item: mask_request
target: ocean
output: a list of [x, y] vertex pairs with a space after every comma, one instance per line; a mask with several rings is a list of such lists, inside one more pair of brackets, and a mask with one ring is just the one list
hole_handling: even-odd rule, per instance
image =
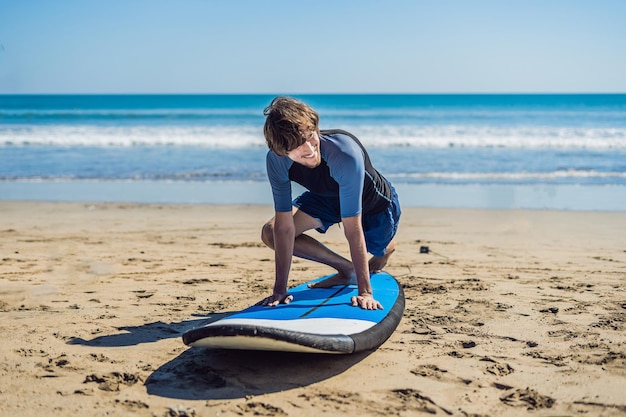
[[[319, 111], [321, 129], [340, 128], [357, 135], [369, 151], [373, 164], [397, 187], [403, 205], [425, 207], [502, 208], [507, 209], [626, 210], [626, 94], [430, 95], [326, 95], [295, 95]], [[272, 203], [265, 171], [266, 144], [263, 137], [264, 109], [274, 96], [268, 95], [0, 95], [0, 200], [16, 200], [155, 203], [266, 204]]]

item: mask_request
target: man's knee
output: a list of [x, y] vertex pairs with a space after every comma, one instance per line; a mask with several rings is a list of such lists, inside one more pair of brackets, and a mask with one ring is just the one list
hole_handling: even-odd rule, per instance
[[274, 247], [274, 243], [273, 222], [271, 221], [267, 221], [269, 222], [265, 223], [263, 227], [262, 226], [261, 238], [264, 244], [273, 249]]

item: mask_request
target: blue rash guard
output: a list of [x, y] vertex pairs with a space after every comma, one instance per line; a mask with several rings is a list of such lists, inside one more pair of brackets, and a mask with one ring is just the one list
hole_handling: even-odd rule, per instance
[[318, 167], [312, 169], [296, 163], [286, 156], [279, 156], [269, 150], [266, 158], [267, 172], [273, 193], [275, 212], [292, 212], [292, 198], [291, 181], [298, 183], [315, 195], [330, 200], [339, 200], [340, 213], [335, 214], [342, 219], [361, 214], [365, 216], [376, 214], [388, 208], [393, 198], [391, 185], [372, 165], [366, 150], [357, 138], [350, 133], [340, 130], [326, 130], [320, 132], [320, 150], [322, 162]]

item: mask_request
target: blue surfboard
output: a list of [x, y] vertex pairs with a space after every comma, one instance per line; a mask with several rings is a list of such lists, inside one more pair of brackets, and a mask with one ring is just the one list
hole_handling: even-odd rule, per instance
[[389, 338], [398, 325], [402, 317], [405, 303], [403, 291], [397, 280], [385, 271], [371, 275], [371, 282], [375, 297], [385, 308], [381, 310], [365, 310], [351, 305], [351, 297], [357, 295], [357, 284], [342, 285], [324, 289], [308, 288], [309, 283], [323, 280], [329, 277], [323, 277], [293, 288], [288, 293], [293, 295], [294, 299], [290, 304], [283, 304], [273, 307], [259, 306], [255, 305], [206, 325], [190, 330], [183, 334], [183, 342], [190, 346], [233, 349], [348, 354], [376, 348]]

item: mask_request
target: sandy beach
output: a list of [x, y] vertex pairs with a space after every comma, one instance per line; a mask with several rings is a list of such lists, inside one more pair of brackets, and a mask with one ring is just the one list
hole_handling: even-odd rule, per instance
[[[165, 205], [0, 202], [0, 417], [53, 416], [395, 416], [438, 415], [448, 416], [626, 416], [626, 212], [591, 212], [404, 208], [396, 253], [386, 269], [402, 283], [406, 297], [406, 309], [400, 325], [390, 339], [375, 351], [346, 356], [285, 354], [187, 348], [180, 337], [183, 332], [216, 317], [244, 308], [270, 293], [273, 282], [273, 252], [260, 243], [260, 226], [273, 214], [271, 206]], [[290, 286], [330, 273], [329, 268], [298, 259], [293, 265]], [[334, 227], [325, 235], [316, 235], [327, 245], [346, 255], [347, 247], [340, 228]], [[421, 246], [429, 247], [429, 253], [420, 253]]]

